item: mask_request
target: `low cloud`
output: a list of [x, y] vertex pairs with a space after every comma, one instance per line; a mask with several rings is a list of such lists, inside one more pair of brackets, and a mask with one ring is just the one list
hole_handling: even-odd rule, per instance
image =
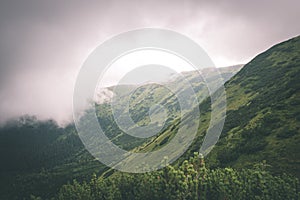
[[277, 1], [258, 0], [252, 1], [226, 0], [208, 1], [89, 1], [70, 0], [64, 1], [9, 0], [0, 2], [0, 123], [10, 118], [25, 114], [31, 114], [43, 119], [53, 118], [62, 123], [71, 120], [72, 112], [72, 93], [76, 77], [81, 65], [92, 50], [103, 41], [113, 35], [136, 28], [149, 27], [167, 28], [183, 33], [199, 43], [208, 53], [218, 66], [236, 64], [246, 62], [262, 51], [277, 43], [299, 34], [300, 28], [298, 20], [300, 16], [298, 9], [300, 4], [297, 0]]

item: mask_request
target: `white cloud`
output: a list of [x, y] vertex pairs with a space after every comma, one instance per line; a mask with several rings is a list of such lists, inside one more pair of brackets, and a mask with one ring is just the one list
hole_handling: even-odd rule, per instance
[[99, 1], [93, 0], [88, 2], [76, 0], [58, 1], [36, 1], [32, 0], [20, 1], [0, 1], [0, 121], [4, 121], [11, 117], [15, 117], [21, 114], [34, 114], [41, 118], [54, 118], [60, 121], [70, 120], [72, 109], [72, 93], [75, 79], [81, 65], [93, 49], [102, 42], [113, 35], [136, 28], [149, 27], [167, 28], [183, 33], [195, 40], [204, 48], [215, 63], [220, 66], [242, 63], [249, 60], [262, 51], [277, 43], [300, 33], [300, 26], [298, 20], [300, 16], [298, 10], [300, 2], [295, 0], [279, 1], [256, 0], [252, 1], [241, 1], [237, 0], [229, 1], [218, 0], [214, 1], [127, 1]]

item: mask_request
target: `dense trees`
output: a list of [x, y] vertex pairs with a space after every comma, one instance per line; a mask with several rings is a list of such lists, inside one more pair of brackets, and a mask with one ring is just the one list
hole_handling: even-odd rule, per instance
[[79, 179], [89, 179], [96, 170], [99, 172], [104, 170], [104, 166], [94, 160], [92, 156], [86, 151], [85, 151], [80, 139], [76, 133], [74, 125], [71, 124], [63, 128], [58, 126], [55, 121], [51, 120], [39, 121], [34, 117], [28, 116], [24, 116], [12, 121], [0, 128], [0, 157], [1, 161], [0, 170], [0, 199], [20, 199], [27, 198], [32, 193], [46, 197], [53, 196], [61, 186], [74, 178]]
[[203, 159], [196, 154], [188, 161], [184, 161], [181, 166], [176, 168], [172, 166], [168, 166], [159, 171], [143, 174], [136, 174], [116, 173], [108, 178], [98, 177], [95, 174], [89, 182], [78, 183], [75, 179], [71, 184], [64, 185], [56, 198], [60, 200], [72, 200], [76, 199], [81, 200], [108, 199], [137, 200], [141, 199], [146, 200], [153, 200], [196, 199], [266, 199], [297, 199], [300, 197], [299, 188], [299, 183], [298, 179], [290, 177], [286, 175], [278, 176], [273, 176], [265, 169], [267, 164], [263, 163], [252, 169], [246, 169], [238, 171], [231, 168], [217, 169], [211, 170], [206, 167]]

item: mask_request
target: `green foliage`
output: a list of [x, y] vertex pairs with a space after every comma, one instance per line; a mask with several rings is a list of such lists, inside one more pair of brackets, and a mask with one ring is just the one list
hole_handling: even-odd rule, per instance
[[75, 181], [71, 184], [66, 185], [62, 187], [57, 197], [59, 200], [78, 199], [97, 200], [95, 199], [134, 200], [178, 200], [189, 199], [200, 200], [211, 199], [215, 200], [220, 199], [232, 199], [236, 200], [253, 199], [298, 199], [300, 195], [298, 179], [286, 175], [278, 176], [272, 176], [269, 172], [265, 170], [265, 162], [253, 169], [235, 170], [231, 168], [217, 169], [211, 170], [205, 167], [204, 159], [196, 154], [190, 160], [186, 160], [177, 168], [172, 166], [168, 166], [158, 171], [144, 174], [136, 174], [116, 173], [108, 178], [98, 177], [94, 175], [89, 183], [84, 182], [81, 184]]
[[[272, 169], [273, 173], [282, 173], [282, 171], [293, 174], [300, 177], [299, 158], [299, 145], [295, 145], [300, 141], [299, 126], [300, 94], [299, 78], [300, 74], [299, 67], [300, 62], [299, 58], [300, 42], [299, 37], [293, 39], [278, 45], [258, 56], [249, 63], [235, 76], [226, 83], [227, 107], [226, 119], [223, 131], [217, 144], [218, 147], [213, 149], [212, 153], [209, 156], [209, 164], [213, 163], [214, 166], [231, 166], [241, 168], [247, 167], [251, 163], [259, 162], [265, 158], [274, 165], [280, 166]], [[201, 121], [204, 127], [209, 121], [202, 120], [204, 116], [210, 115], [210, 103], [208, 98], [199, 107], [202, 112]], [[197, 141], [189, 148], [196, 150], [201, 144], [198, 139], [205, 133], [205, 128], [200, 126]], [[282, 160], [290, 160], [286, 163]]]
[[[275, 174], [288, 173], [300, 178], [300, 159], [299, 155], [300, 149], [300, 127], [299, 123], [300, 115], [300, 38], [299, 36], [292, 39], [274, 46], [256, 57], [247, 64], [232, 78], [225, 85], [227, 100], [227, 110], [225, 122], [223, 130], [219, 140], [216, 146], [208, 156], [208, 163], [215, 167], [231, 167], [242, 169], [250, 166], [255, 163], [265, 160], [272, 165], [271, 172]], [[209, 107], [209, 102], [205, 101], [200, 105], [200, 109]], [[203, 115], [210, 114], [209, 110], [205, 109]], [[206, 130], [200, 129], [200, 133]], [[198, 142], [193, 145], [199, 145]]]
[[0, 171], [0, 199], [19, 199], [28, 198], [31, 193], [42, 197], [49, 197], [57, 192], [62, 185], [75, 178], [81, 180], [88, 180], [93, 172], [99, 173], [105, 170], [104, 166], [94, 160], [92, 156], [85, 150], [79, 138], [76, 134], [75, 128], [72, 124], [64, 128], [59, 127], [53, 120], [43, 121], [38, 121], [35, 117], [24, 116], [17, 120], [11, 122], [0, 129], [0, 156], [1, 160]]
[[276, 136], [281, 139], [283, 139], [291, 137], [297, 134], [298, 133], [297, 130], [289, 129], [290, 128], [285, 128], [278, 133], [277, 134]]

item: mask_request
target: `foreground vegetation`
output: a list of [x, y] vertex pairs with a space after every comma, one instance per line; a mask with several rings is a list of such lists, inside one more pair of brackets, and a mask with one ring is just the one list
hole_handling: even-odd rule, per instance
[[280, 176], [272, 176], [266, 169], [266, 163], [262, 163], [253, 169], [235, 170], [231, 168], [217, 169], [211, 170], [205, 167], [204, 159], [196, 155], [188, 161], [184, 161], [181, 166], [177, 167], [169, 166], [159, 171], [142, 174], [136, 174], [116, 173], [108, 178], [98, 177], [95, 174], [89, 182], [78, 183], [75, 179], [71, 184], [64, 185], [56, 198], [60, 200], [85, 200], [110, 199], [115, 200], [119, 199], [126, 200], [153, 200], [196, 199], [244, 199], [299, 199], [300, 195], [298, 179], [286, 175]]

